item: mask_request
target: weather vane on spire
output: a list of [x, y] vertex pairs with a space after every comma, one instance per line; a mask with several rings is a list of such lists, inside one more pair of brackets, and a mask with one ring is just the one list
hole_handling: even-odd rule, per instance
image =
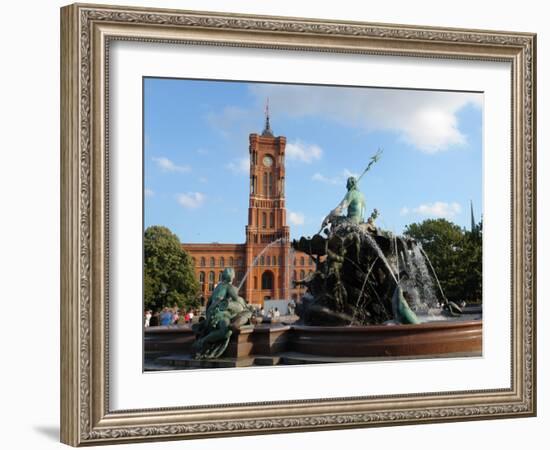
[[269, 107], [269, 97], [266, 98], [265, 113], [265, 125], [264, 129], [262, 133], [262, 136], [273, 136], [273, 133], [270, 126]]

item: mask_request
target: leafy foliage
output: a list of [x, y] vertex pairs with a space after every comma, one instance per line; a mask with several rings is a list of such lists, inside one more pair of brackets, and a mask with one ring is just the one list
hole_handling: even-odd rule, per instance
[[473, 230], [467, 231], [455, 224], [445, 219], [429, 219], [419, 223], [414, 223], [407, 226], [405, 230], [406, 235], [420, 242], [433, 265], [445, 294], [449, 300], [456, 302], [479, 303], [482, 299], [482, 224], [477, 224]]
[[197, 295], [199, 291], [199, 284], [195, 277], [191, 258], [182, 248], [178, 237], [165, 227], [159, 226], [151, 226], [146, 229], [144, 235], [144, 301], [146, 309], [159, 310], [166, 306], [172, 307], [175, 303], [180, 307], [195, 307], [199, 306]]

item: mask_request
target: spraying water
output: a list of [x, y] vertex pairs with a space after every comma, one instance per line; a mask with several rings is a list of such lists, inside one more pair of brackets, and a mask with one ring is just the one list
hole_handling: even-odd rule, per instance
[[394, 280], [397, 285], [398, 281], [386, 257], [373, 237], [368, 233], [364, 233], [362, 236], [369, 245], [376, 253], [378, 257], [383, 263]]
[[461, 313], [461, 309], [454, 303], [449, 301], [446, 297], [441, 286], [439, 279], [433, 266], [430, 260], [424, 251], [420, 246], [420, 251], [427, 261], [435, 279], [439, 288], [442, 298], [448, 310], [451, 315], [458, 315]]
[[256, 266], [258, 261], [263, 254], [269, 249], [278, 244], [284, 241], [284, 238], [281, 237], [273, 241], [267, 245], [262, 250], [254, 259], [252, 264], [247, 270], [244, 276], [241, 280], [237, 288], [237, 292], [238, 290], [239, 292], [243, 285], [251, 270]]
[[439, 301], [435, 293], [435, 289], [432, 275], [426, 263], [426, 258], [420, 246], [421, 245], [414, 245], [412, 252], [412, 256], [410, 266], [411, 275], [413, 275], [416, 282], [415, 284], [420, 287], [422, 301], [419, 306], [425, 309], [438, 308]]

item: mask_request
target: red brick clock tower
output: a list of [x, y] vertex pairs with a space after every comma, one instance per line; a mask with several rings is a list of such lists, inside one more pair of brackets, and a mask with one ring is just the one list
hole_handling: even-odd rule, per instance
[[[260, 255], [255, 267], [251, 269], [246, 282], [246, 298], [255, 303], [262, 303], [267, 299], [278, 299], [289, 298], [289, 261], [289, 240], [290, 232], [286, 222], [285, 195], [284, 191], [285, 181], [285, 154], [286, 138], [282, 136], [275, 137], [270, 126], [268, 109], [266, 107], [266, 118], [265, 127], [261, 135], [254, 133], [249, 135], [250, 169], [250, 186], [248, 220], [246, 228], [246, 264], [248, 268], [252, 267], [255, 258]], [[265, 247], [276, 240], [280, 240], [266, 250]]]
[[254, 133], [249, 135], [250, 171], [250, 186], [248, 216], [245, 242], [236, 244], [220, 243], [185, 243], [181, 245], [191, 255], [195, 268], [195, 273], [201, 287], [201, 293], [204, 302], [209, 298], [216, 285], [221, 279], [224, 267], [233, 267], [236, 272], [235, 285], [239, 285], [246, 274], [246, 279], [239, 292], [248, 302], [258, 306], [263, 305], [266, 300], [297, 299], [305, 292], [303, 287], [293, 288], [292, 280], [302, 279], [314, 269], [313, 260], [303, 253], [291, 251], [289, 239], [290, 231], [286, 221], [285, 194], [285, 154], [286, 138], [282, 136], [275, 137], [270, 127], [269, 112], [266, 107], [265, 127], [260, 135]]

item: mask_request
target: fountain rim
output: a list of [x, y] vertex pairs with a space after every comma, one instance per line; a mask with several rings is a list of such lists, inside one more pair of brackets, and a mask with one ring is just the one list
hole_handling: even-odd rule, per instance
[[298, 331], [318, 331], [338, 333], [369, 332], [384, 332], [391, 333], [397, 330], [408, 330], [412, 331], [423, 330], [448, 329], [459, 328], [469, 328], [475, 326], [482, 325], [483, 321], [481, 318], [477, 320], [459, 321], [444, 321], [424, 322], [419, 324], [371, 325], [359, 325], [337, 326], [327, 326], [292, 324], [291, 327]]

